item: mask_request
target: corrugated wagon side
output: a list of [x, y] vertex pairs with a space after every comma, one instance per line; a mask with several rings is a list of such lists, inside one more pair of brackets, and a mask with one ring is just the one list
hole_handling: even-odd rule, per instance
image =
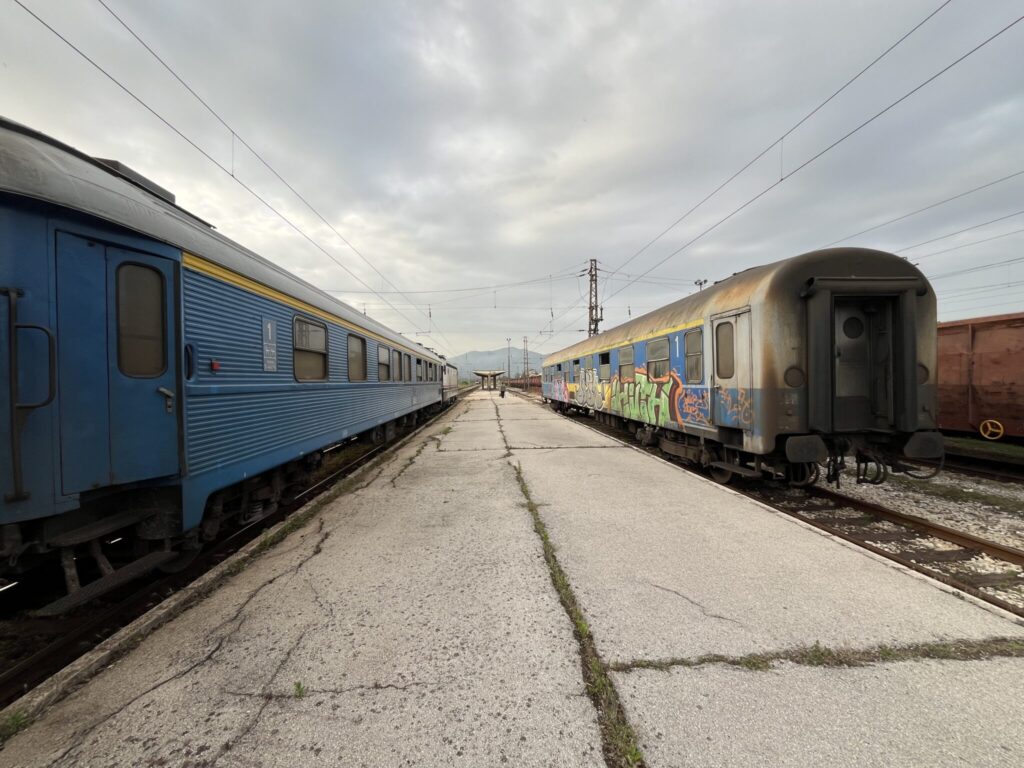
[[978, 432], [988, 439], [998, 439], [1002, 437], [1024, 437], [1024, 312], [946, 322], [938, 324], [938, 345], [939, 425], [945, 431]]

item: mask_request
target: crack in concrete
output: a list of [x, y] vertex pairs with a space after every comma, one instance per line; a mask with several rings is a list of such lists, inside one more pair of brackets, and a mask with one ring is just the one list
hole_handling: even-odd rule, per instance
[[705, 617], [730, 622], [742, 627], [746, 626], [737, 620], [723, 615], [711, 612], [708, 608], [701, 603], [683, 593], [676, 590], [650, 581], [645, 581], [648, 585], [657, 589], [676, 595], [699, 610]]
[[318, 532], [320, 537], [309, 553], [295, 565], [261, 583], [246, 596], [232, 615], [218, 624], [211, 633], [216, 633], [233, 622], [238, 621], [237, 625], [219, 639], [201, 657], [184, 668], [162, 679], [128, 700], [109, 713], [72, 735], [73, 743], [55, 759], [53, 764], [57, 765], [70, 756], [71, 752], [81, 747], [87, 738], [98, 729], [147, 696], [167, 685], [183, 678], [213, 660], [244, 627], [249, 616], [242, 615], [245, 610], [262, 591], [285, 576], [294, 576], [314, 557], [321, 553], [324, 542], [331, 535], [331, 531], [323, 531], [324, 522], [321, 517]]
[[[255, 715], [235, 737], [225, 742], [210, 763], [211, 768], [217, 763], [222, 756], [249, 735], [259, 722], [273, 698], [265, 698]], [[282, 670], [305, 638], [309, 630], [308, 628], [300, 633], [276, 666], [273, 672], [263, 687], [266, 694]]]
[[621, 445], [618, 444], [614, 445], [581, 445], [559, 446], [511, 446], [515, 450], [565, 450], [570, 449], [574, 450], [583, 449], [621, 449], [625, 447]]
[[389, 683], [385, 684], [376, 682], [370, 685], [357, 685], [341, 688], [304, 688], [304, 692], [302, 697], [297, 696], [293, 693], [275, 693], [267, 691], [256, 692], [225, 690], [225, 694], [247, 698], [255, 698], [271, 700], [285, 700], [303, 698], [311, 694], [342, 695], [358, 691], [373, 691], [388, 690], [405, 691], [413, 688], [434, 686], [438, 683], [428, 682], [412, 682], [402, 685]]
[[677, 667], [692, 668], [713, 664], [734, 666], [753, 671], [770, 671], [777, 662], [788, 662], [796, 665], [818, 667], [858, 667], [876, 664], [923, 660], [960, 661], [975, 661], [993, 658], [1024, 658], [1024, 639], [1011, 637], [993, 637], [979, 640], [957, 640], [896, 645], [881, 645], [858, 649], [824, 646], [817, 642], [812, 645], [774, 651], [752, 653], [741, 656], [731, 656], [723, 654], [706, 654], [699, 656], [649, 660], [642, 659], [611, 664], [610, 671], [627, 673], [639, 670], [668, 671]]
[[505, 433], [501, 416], [497, 401], [491, 401], [494, 408], [499, 432], [506, 451], [503, 458], [508, 458], [512, 456], [512, 452], [509, 442]]
[[598, 653], [595, 639], [568, 578], [555, 553], [555, 546], [540, 515], [538, 503], [534, 502], [520, 464], [508, 462], [514, 471], [526, 507], [532, 519], [534, 531], [538, 535], [553, 588], [566, 615], [573, 627], [585, 690], [595, 710], [601, 737], [601, 747], [607, 765], [631, 768], [643, 768], [645, 762], [639, 747], [636, 734], [626, 715], [613, 680], [608, 673], [610, 669]]
[[391, 487], [397, 487], [396, 482], [416, 461], [425, 449], [427, 445], [427, 441], [424, 441], [418, 448], [413, 455], [408, 458], [405, 463], [400, 469], [396, 475], [390, 479]]

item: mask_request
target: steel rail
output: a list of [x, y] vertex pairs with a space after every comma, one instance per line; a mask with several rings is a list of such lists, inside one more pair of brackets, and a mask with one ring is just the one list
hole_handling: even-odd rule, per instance
[[803, 489], [811, 497], [825, 498], [843, 506], [865, 511], [871, 514], [908, 527], [931, 536], [957, 545], [966, 549], [978, 550], [998, 559], [1024, 567], [1024, 550], [996, 542], [914, 515], [893, 510], [875, 503], [853, 498], [828, 489], [813, 486]]

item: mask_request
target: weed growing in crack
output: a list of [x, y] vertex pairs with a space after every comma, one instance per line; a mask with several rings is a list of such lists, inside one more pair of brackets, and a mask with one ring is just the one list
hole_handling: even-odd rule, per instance
[[539, 512], [538, 505], [533, 501], [520, 464], [511, 464], [540, 542], [551, 580], [561, 603], [572, 624], [579, 649], [582, 672], [587, 693], [596, 709], [602, 738], [602, 748], [607, 765], [613, 768], [641, 768], [644, 764], [643, 755], [639, 748], [636, 735], [626, 717], [617, 692], [609, 675], [609, 669], [600, 658], [591, 631], [564, 571], [557, 559], [554, 546]]
[[293, 693], [295, 698], [301, 698], [305, 697], [307, 693], [307, 689], [305, 685], [300, 681], [295, 681], [294, 686]]
[[23, 711], [17, 710], [8, 715], [0, 724], [0, 745], [28, 726], [30, 722], [29, 718]]
[[812, 645], [768, 653], [758, 653], [739, 656], [712, 654], [697, 657], [656, 660], [640, 660], [612, 665], [612, 671], [626, 672], [641, 669], [666, 671], [676, 667], [689, 668], [711, 664], [730, 665], [753, 671], [768, 671], [778, 662], [787, 662], [804, 666], [827, 667], [859, 667], [878, 663], [899, 662], [930, 659], [956, 661], [970, 661], [999, 657], [1024, 658], [1024, 638], [998, 638], [910, 644], [901, 646], [883, 645], [863, 649], [833, 648], [817, 642]]

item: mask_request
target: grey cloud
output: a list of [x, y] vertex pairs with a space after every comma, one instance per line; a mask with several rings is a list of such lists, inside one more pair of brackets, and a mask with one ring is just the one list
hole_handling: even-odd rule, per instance
[[[402, 290], [428, 290], [516, 281], [566, 271], [595, 257], [612, 270], [937, 6], [938, 2], [257, 2], [134, 4], [107, 0], [191, 84]], [[665, 284], [638, 283], [607, 301], [606, 326], [676, 298], [698, 277], [714, 280], [761, 261], [787, 257], [1024, 167], [1024, 26], [1013, 30], [778, 187], [651, 274]], [[0, 7], [0, 111], [95, 154], [117, 157], [177, 191], [181, 202], [228, 234], [402, 331], [423, 331], [426, 308], [406, 307], [406, 299], [386, 294], [413, 323], [396, 314], [10, 3]], [[782, 157], [777, 149], [624, 269], [631, 276], [645, 270], [788, 171], [1020, 14], [1017, 3], [953, 3], [785, 141]], [[58, 5], [25, 0], [220, 161], [230, 167], [232, 148], [228, 133], [91, 0]], [[437, 327], [451, 343], [428, 337], [451, 354], [527, 336], [547, 351], [572, 343], [585, 305], [554, 323], [571, 331], [553, 338], [537, 333], [556, 314], [581, 298], [575, 278], [479, 295], [409, 294], [417, 304], [429, 304]], [[853, 241], [868, 246], [897, 249], [1024, 207], [1024, 177]], [[377, 290], [382, 281], [236, 145], [234, 164], [239, 175]], [[966, 293], [959, 290], [1024, 279], [1024, 265], [1011, 266], [936, 282], [944, 318], [1019, 309], [1021, 291]], [[1013, 257], [1024, 238], [1016, 235], [926, 259], [920, 263], [929, 275]], [[1008, 221], [936, 243], [936, 250], [1024, 227]], [[602, 290], [607, 296], [625, 284], [617, 279]]]

